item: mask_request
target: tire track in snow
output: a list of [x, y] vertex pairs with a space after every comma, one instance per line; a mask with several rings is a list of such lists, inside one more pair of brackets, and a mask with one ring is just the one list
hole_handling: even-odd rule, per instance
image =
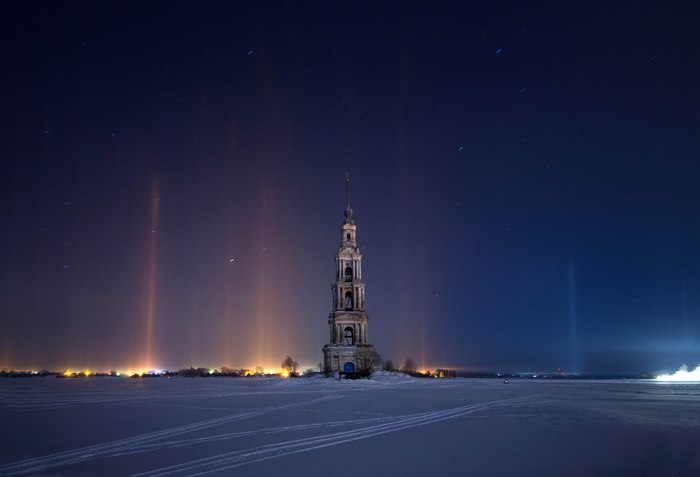
[[295, 431], [299, 431], [317, 428], [324, 428], [328, 429], [343, 426], [396, 421], [402, 418], [402, 416], [394, 417], [381, 417], [362, 419], [314, 423], [291, 426], [276, 427], [245, 431], [227, 433], [182, 440], [136, 446], [123, 453], [115, 454], [106, 457], [129, 455], [137, 453], [148, 452], [206, 443], [239, 438], [248, 437], [259, 435], [267, 435]]
[[297, 453], [307, 452], [321, 448], [332, 446], [411, 428], [430, 424], [445, 420], [459, 417], [469, 414], [490, 409], [515, 407], [537, 401], [549, 393], [545, 393], [529, 396], [472, 404], [451, 409], [412, 415], [398, 416], [396, 421], [383, 424], [379, 424], [363, 428], [299, 439], [221, 454], [184, 463], [135, 474], [131, 477], [152, 477], [181, 475], [196, 476], [225, 470], [244, 465]]
[[147, 444], [159, 440], [205, 429], [244, 419], [255, 417], [277, 411], [289, 409], [333, 399], [340, 399], [341, 395], [330, 395], [314, 399], [286, 405], [268, 407], [252, 411], [240, 413], [174, 427], [133, 437], [58, 453], [36, 458], [29, 459], [5, 465], [0, 467], [0, 476], [36, 472], [55, 467], [68, 465], [92, 459], [105, 457], [134, 448], [136, 446]]

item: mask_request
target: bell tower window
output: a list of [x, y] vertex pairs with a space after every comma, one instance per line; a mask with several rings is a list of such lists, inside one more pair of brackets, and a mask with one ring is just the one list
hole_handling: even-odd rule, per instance
[[353, 308], [353, 296], [352, 292], [349, 291], [345, 293], [345, 309], [348, 310], [352, 310]]
[[344, 334], [345, 344], [348, 345], [354, 345], [355, 343], [354, 335], [354, 331], [352, 327], [346, 327], [344, 330]]
[[346, 282], [351, 282], [353, 279], [353, 272], [352, 267], [348, 266], [347, 268], [346, 266], [344, 273], [344, 277]]
[[346, 236], [346, 241], [350, 242], [351, 240], [351, 235], [349, 232]]

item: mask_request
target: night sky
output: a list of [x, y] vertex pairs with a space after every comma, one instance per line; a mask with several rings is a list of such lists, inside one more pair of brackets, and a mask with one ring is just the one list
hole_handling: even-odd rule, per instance
[[318, 365], [327, 335], [334, 265], [345, 203], [344, 172], [351, 173], [351, 201], [364, 261], [370, 339], [384, 358], [400, 364], [410, 354], [422, 368], [442, 366], [472, 370], [613, 373], [650, 372], [700, 363], [700, 32], [695, 2], [116, 2], [27, 2], [4, 2], [0, 7], [2, 70], [0, 77], [0, 367], [64, 369], [177, 369], [191, 365], [277, 368], [288, 352], [305, 368]]

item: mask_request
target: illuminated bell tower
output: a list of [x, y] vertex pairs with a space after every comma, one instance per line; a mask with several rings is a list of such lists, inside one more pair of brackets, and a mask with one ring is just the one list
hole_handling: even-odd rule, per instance
[[350, 372], [358, 370], [355, 356], [358, 349], [367, 349], [373, 351], [373, 346], [368, 343], [367, 336], [368, 317], [365, 311], [365, 285], [362, 280], [362, 256], [356, 240], [356, 226], [352, 218], [353, 212], [350, 206], [349, 195], [349, 176], [346, 172], [346, 206], [344, 214], [345, 219], [341, 227], [341, 242], [335, 257], [335, 281], [331, 284], [332, 294], [332, 309], [328, 321], [330, 329], [329, 344], [325, 345], [323, 349], [325, 369], [328, 374], [340, 371]]

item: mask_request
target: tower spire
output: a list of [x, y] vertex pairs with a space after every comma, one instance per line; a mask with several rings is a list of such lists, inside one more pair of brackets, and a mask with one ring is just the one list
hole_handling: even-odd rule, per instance
[[353, 224], [352, 215], [353, 212], [350, 206], [349, 183], [350, 185], [349, 173], [347, 172], [345, 173], [346, 191], [346, 206], [344, 214], [345, 216], [345, 224]]
[[347, 172], [345, 172], [346, 192], [346, 208], [350, 208], [349, 191], [349, 182], [350, 184], [349, 173]]

